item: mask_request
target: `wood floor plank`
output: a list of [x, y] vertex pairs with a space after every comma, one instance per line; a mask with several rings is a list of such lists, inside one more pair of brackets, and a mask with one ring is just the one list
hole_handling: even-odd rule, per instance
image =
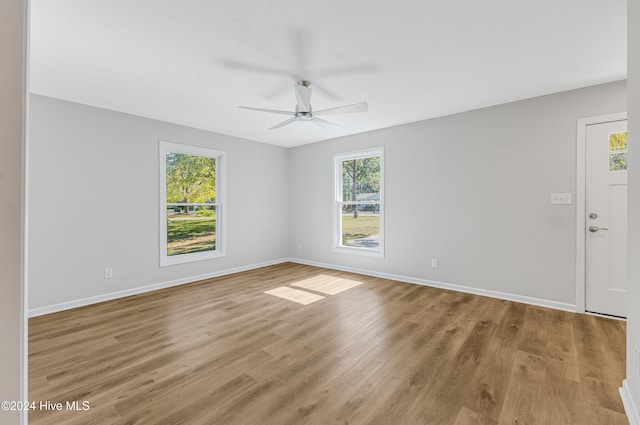
[[549, 317], [552, 312], [548, 309], [537, 307], [531, 307], [526, 309], [524, 326], [519, 339], [518, 346], [518, 350], [531, 354], [542, 355], [547, 352], [547, 347], [549, 340], [549, 335], [552, 330], [549, 325], [550, 323]]
[[513, 366], [506, 399], [500, 416], [499, 425], [517, 425], [521, 424], [532, 425], [539, 425], [547, 423], [545, 417], [546, 408], [543, 408], [545, 371], [545, 360], [542, 356], [518, 350]]
[[[29, 424], [82, 425], [89, 424], [290, 425], [406, 425], [627, 425], [617, 389], [625, 375], [625, 322], [569, 313], [462, 293], [292, 263], [285, 263], [35, 318], [29, 320], [29, 399], [57, 401], [89, 400], [88, 411], [29, 411]], [[328, 291], [323, 300], [305, 306], [264, 294], [271, 288], [316, 282]], [[346, 281], [360, 282], [337, 294], [337, 289]]]
[[[622, 413], [624, 409], [619, 394], [614, 393], [620, 385], [619, 370], [624, 367], [621, 363], [610, 360], [616, 356], [611, 351], [620, 350], [620, 346], [612, 347], [606, 335], [609, 332], [615, 332], [620, 329], [617, 321], [584, 315], [574, 317], [574, 331], [576, 335], [576, 348], [579, 358], [579, 363], [581, 390], [585, 403], [592, 406]], [[594, 417], [601, 413], [593, 413]]]
[[524, 305], [504, 302], [503, 310], [494, 311], [497, 325], [489, 338], [486, 350], [489, 355], [485, 356], [478, 364], [477, 371], [473, 378], [469, 380], [465, 398], [464, 405], [469, 406], [477, 413], [479, 423], [497, 423], [503, 407], [515, 357], [517, 352], [515, 348], [523, 325]]
[[589, 423], [584, 416], [585, 407], [580, 388], [579, 382], [560, 376], [555, 373], [549, 373], [549, 369], [547, 369], [544, 386], [545, 423], [561, 425], [572, 425]]
[[[477, 309], [471, 330], [460, 346], [458, 346], [448, 362], [440, 367], [432, 382], [428, 387], [428, 392], [430, 396], [420, 403], [412, 403], [409, 419], [416, 423], [452, 423], [455, 419], [455, 412], [460, 403], [464, 401], [469, 391], [469, 384], [475, 377], [479, 370], [478, 366], [489, 356], [493, 355], [488, 349], [490, 339], [498, 324], [489, 318], [495, 314], [495, 307], [492, 301], [481, 298], [485, 305]], [[426, 410], [421, 406], [427, 405]]]
[[578, 367], [578, 354], [576, 350], [575, 337], [573, 330], [573, 316], [568, 315], [561, 311], [549, 311], [549, 325], [554, 332], [549, 332], [548, 336], [547, 345], [548, 349], [546, 353], [547, 361], [547, 373], [578, 382], [580, 382], [580, 371]]

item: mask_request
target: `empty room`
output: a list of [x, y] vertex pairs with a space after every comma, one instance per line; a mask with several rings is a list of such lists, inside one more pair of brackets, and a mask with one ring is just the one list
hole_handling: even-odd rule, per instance
[[0, 352], [0, 424], [157, 424], [640, 425], [640, 147], [640, 32], [640, 3], [622, 0], [512, 1], [241, 1], [3, 0], [0, 16], [1, 186], [2, 348]]

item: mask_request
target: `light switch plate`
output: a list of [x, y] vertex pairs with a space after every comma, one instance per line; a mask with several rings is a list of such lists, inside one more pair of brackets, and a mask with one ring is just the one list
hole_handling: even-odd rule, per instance
[[551, 196], [551, 204], [554, 205], [571, 205], [572, 203], [572, 193], [552, 193]]

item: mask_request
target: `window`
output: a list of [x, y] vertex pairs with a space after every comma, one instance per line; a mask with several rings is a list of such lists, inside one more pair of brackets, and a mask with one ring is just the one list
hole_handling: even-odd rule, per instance
[[334, 217], [334, 250], [376, 256], [384, 256], [383, 244], [384, 236], [383, 228], [384, 224], [383, 216], [384, 210], [383, 181], [383, 148], [377, 148], [372, 150], [335, 155], [335, 194]]
[[609, 171], [627, 171], [627, 157], [628, 137], [627, 132], [609, 133]]
[[223, 210], [224, 152], [203, 148], [165, 142], [160, 142], [160, 261], [161, 266], [176, 264], [224, 256], [224, 234], [222, 230]]

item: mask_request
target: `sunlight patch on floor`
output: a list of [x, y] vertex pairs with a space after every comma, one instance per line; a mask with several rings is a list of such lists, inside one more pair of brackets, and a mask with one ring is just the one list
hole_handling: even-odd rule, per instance
[[298, 303], [303, 305], [307, 305], [325, 298], [323, 296], [292, 288], [284, 287], [284, 286], [263, 292], [266, 294], [272, 295], [281, 298]]
[[320, 275], [293, 283], [289, 285], [302, 288], [329, 295], [335, 295], [345, 291], [361, 284], [361, 282], [327, 275]]

